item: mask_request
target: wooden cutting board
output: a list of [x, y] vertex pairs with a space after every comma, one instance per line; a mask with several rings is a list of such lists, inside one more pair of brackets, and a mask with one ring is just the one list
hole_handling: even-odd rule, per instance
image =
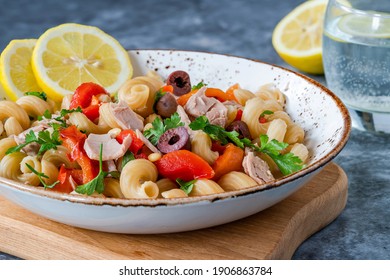
[[337, 217], [345, 207], [347, 199], [348, 181], [345, 173], [337, 164], [331, 163], [312, 180], [296, 193], [278, 204], [259, 213], [235, 222], [207, 229], [181, 233], [153, 235], [132, 235], [105, 233], [81, 229], [51, 221], [31, 213], [0, 197], [0, 251], [26, 259], [135, 259], [183, 259], [187, 260], [204, 259], [290, 259], [299, 245], [308, 237], [327, 225]]

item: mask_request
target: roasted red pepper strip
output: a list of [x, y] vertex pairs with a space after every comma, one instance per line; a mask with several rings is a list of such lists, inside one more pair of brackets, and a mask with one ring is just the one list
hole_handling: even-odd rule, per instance
[[141, 148], [142, 148], [144, 144], [142, 140], [138, 138], [136, 134], [133, 130], [129, 129], [125, 130], [123, 130], [116, 136], [116, 140], [121, 144], [122, 144], [124, 139], [129, 135], [132, 137], [132, 141], [130, 146], [129, 149], [135, 156]]
[[179, 178], [185, 181], [188, 181], [202, 178], [209, 179], [214, 176], [214, 172], [210, 165], [206, 161], [196, 154], [191, 152], [187, 150], [179, 150], [165, 154], [160, 160], [155, 162], [156, 166], [158, 170], [161, 175], [170, 179], [175, 180]]
[[73, 177], [72, 178], [77, 185], [79, 185], [83, 184], [83, 175], [82, 170], [78, 169], [71, 169], [67, 168], [63, 165], [61, 165], [58, 176], [58, 181], [60, 182], [56, 184], [52, 189], [53, 190], [61, 192], [68, 193], [72, 192], [74, 190], [73, 186], [70, 181], [70, 177]]
[[232, 171], [241, 171], [242, 169], [242, 163], [244, 156], [244, 150], [238, 147], [231, 143], [230, 143], [228, 144], [227, 144], [225, 149], [222, 155], [219, 156], [214, 163], [212, 167], [215, 173], [215, 175], [213, 179], [217, 180], [223, 175], [228, 173]]
[[89, 83], [84, 83], [79, 86], [75, 91], [72, 97], [69, 109], [74, 109], [80, 107], [85, 115], [92, 121], [96, 120], [99, 116], [99, 108], [101, 103], [96, 97], [97, 95], [102, 94], [107, 94], [105, 89], [99, 85], [92, 82], [87, 82]]
[[69, 150], [69, 156], [70, 160], [75, 161], [79, 164], [83, 172], [83, 184], [87, 183], [96, 177], [99, 171], [99, 166], [98, 161], [90, 159], [87, 155], [83, 147], [86, 137], [86, 135], [82, 133], [78, 130], [76, 126], [72, 125], [67, 128], [60, 130], [60, 137], [62, 141], [64, 146]]

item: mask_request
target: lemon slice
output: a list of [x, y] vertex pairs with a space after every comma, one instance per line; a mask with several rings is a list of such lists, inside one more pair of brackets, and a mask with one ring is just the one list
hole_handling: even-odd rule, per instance
[[12, 40], [2, 52], [0, 58], [0, 79], [7, 97], [11, 100], [16, 101], [19, 97], [23, 96], [25, 92], [32, 91], [41, 91], [41, 90], [36, 81], [31, 65], [31, 56], [37, 40], [35, 39], [25, 39], [23, 40]]
[[324, 16], [328, 0], [311, 0], [313, 1], [308, 1], [298, 6], [287, 15], [278, 23], [273, 32], [272, 39], [273, 46], [276, 51], [285, 62], [301, 71], [313, 74], [323, 74], [322, 55], [322, 36]]
[[353, 36], [360, 36], [368, 38], [390, 38], [390, 18], [382, 17], [384, 18], [379, 18], [379, 13], [372, 12], [372, 14], [377, 14], [378, 16], [358, 14], [348, 14], [341, 17], [338, 23], [338, 28], [343, 32]]
[[37, 42], [32, 55], [32, 68], [38, 83], [49, 97], [60, 102], [63, 96], [74, 92], [77, 87], [82, 83], [87, 82], [94, 82], [99, 84], [105, 88], [109, 93], [115, 93], [124, 82], [132, 76], [133, 70], [129, 56], [125, 49], [121, 46], [119, 42], [112, 37], [96, 27], [89, 26], [71, 23], [67, 23], [49, 29], [41, 35]]

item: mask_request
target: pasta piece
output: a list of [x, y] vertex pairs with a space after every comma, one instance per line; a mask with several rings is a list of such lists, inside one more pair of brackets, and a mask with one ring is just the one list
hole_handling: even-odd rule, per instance
[[27, 155], [21, 152], [15, 152], [4, 156], [0, 162], [0, 176], [3, 177], [14, 180], [19, 181], [19, 177], [21, 174], [20, 168], [20, 164], [24, 157]]
[[78, 129], [86, 132], [87, 133], [103, 134], [108, 132], [111, 128], [111, 127], [106, 124], [102, 123], [99, 123], [99, 125], [97, 125], [87, 118], [83, 113], [79, 112], [74, 112], [68, 115], [69, 119], [68, 118], [69, 123], [70, 123], [78, 127]]
[[285, 96], [273, 83], [269, 83], [269, 84], [262, 85], [256, 93], [255, 91], [255, 95], [266, 101], [267, 100], [275, 100], [282, 106], [284, 106], [285, 102]]
[[121, 173], [120, 178], [120, 187], [123, 194], [126, 198], [157, 198], [159, 191], [158, 185], [155, 182], [158, 176], [158, 172], [156, 166], [151, 162], [145, 159], [136, 159], [127, 163], [124, 167]]
[[23, 130], [27, 129], [30, 125], [30, 120], [28, 115], [24, 109], [16, 103], [11, 101], [3, 100], [4, 101], [0, 101], [0, 120], [3, 121], [7, 118], [12, 117], [14, 117], [23, 129]]
[[258, 97], [256, 97], [247, 101], [247, 102], [244, 108], [241, 120], [245, 122], [248, 126], [252, 138], [258, 138], [262, 134], [266, 134], [269, 124], [269, 123], [263, 124], [259, 122], [260, 115], [267, 110], [274, 112], [283, 110], [282, 106], [278, 102], [274, 100], [269, 100], [265, 101]]
[[52, 163], [46, 160], [41, 160], [41, 172], [45, 174], [49, 178], [42, 178], [43, 181], [48, 185], [50, 185], [57, 181], [58, 176], [59, 172], [58, 168]]
[[18, 135], [24, 131], [24, 130], [16, 118], [11, 116], [7, 119], [6, 120], [4, 124], [4, 129], [6, 133], [7, 136], [16, 135]]
[[118, 92], [118, 99], [126, 102], [130, 108], [140, 115], [144, 118], [153, 113], [153, 105], [155, 98], [156, 93], [163, 85], [162, 79], [154, 72], [150, 72], [146, 75], [133, 78], [124, 83]]
[[240, 104], [244, 106], [248, 100], [253, 98], [256, 97], [255, 94], [248, 90], [240, 88], [233, 90], [233, 92], [235, 97], [239, 104]]
[[286, 136], [285, 134], [284, 142], [289, 143], [287, 144], [301, 143], [303, 142], [305, 133], [304, 132], [303, 128], [297, 124], [291, 123], [293, 124], [288, 125], [287, 127]]
[[26, 164], [30, 165], [32, 168], [38, 172], [42, 172], [42, 168], [41, 163], [37, 158], [37, 157], [30, 156], [26, 156], [21, 160], [20, 165], [20, 169], [21, 173], [18, 177], [18, 181], [22, 182], [23, 183], [35, 186], [37, 186], [41, 183], [38, 177], [33, 171], [28, 168]]
[[190, 197], [195, 196], [209, 195], [212, 194], [223, 193], [224, 191], [215, 181], [206, 179], [198, 179], [194, 184], [194, 185], [190, 194], [189, 195]]
[[15, 147], [17, 145], [13, 137], [8, 137], [0, 140], [0, 160], [5, 156], [6, 152], [9, 148]]
[[280, 142], [283, 142], [287, 129], [287, 125], [286, 124], [283, 120], [279, 119], [274, 119], [276, 120], [271, 121], [266, 133], [269, 138], [269, 142], [270, 141], [274, 139]]
[[63, 165], [67, 168], [78, 168], [78, 165], [76, 161], [70, 161], [68, 155], [68, 151], [66, 147], [62, 146], [57, 146], [57, 149], [52, 149], [48, 150], [43, 154], [42, 159], [51, 163], [58, 168], [62, 165]]
[[218, 181], [218, 183], [224, 191], [233, 191], [247, 188], [252, 187], [258, 185], [255, 180], [254, 180], [249, 176], [245, 173], [236, 171], [232, 171], [222, 176]]
[[227, 117], [226, 126], [227, 126], [233, 122], [236, 118], [237, 116], [238, 108], [236, 106], [227, 104], [224, 104], [224, 105], [227, 109]]
[[104, 179], [104, 183], [105, 189], [104, 187], [103, 195], [107, 197], [120, 198], [125, 198], [125, 197], [122, 192], [120, 187], [120, 183], [118, 179], [108, 177]]
[[302, 163], [305, 163], [307, 161], [309, 154], [309, 152], [307, 148], [304, 144], [299, 143], [295, 143], [297, 144], [292, 145], [290, 151], [290, 152], [299, 157], [302, 161]]
[[288, 125], [289, 125], [293, 123], [289, 115], [284, 111], [276, 111], [269, 115], [265, 115], [265, 117], [269, 122], [276, 119], [281, 119]]
[[172, 189], [164, 192], [160, 195], [165, 198], [181, 198], [188, 197], [188, 196], [183, 190], [176, 188], [177, 189]]
[[178, 189], [178, 187], [175, 182], [167, 178], [165, 178], [158, 180], [156, 183], [159, 189], [159, 196], [157, 197], [162, 197], [162, 193], [173, 189]]
[[215, 151], [212, 151], [211, 148], [212, 143], [210, 138], [205, 132], [201, 131], [197, 131], [194, 135], [191, 141], [191, 151], [203, 158], [206, 162], [207, 161], [211, 166], [219, 156], [219, 153]]
[[47, 102], [40, 98], [36, 96], [30, 95], [25, 96], [21, 97], [15, 102], [19, 105], [24, 109], [29, 116], [36, 118], [43, 115], [46, 110], [48, 110], [51, 114], [52, 112], [52, 107]]

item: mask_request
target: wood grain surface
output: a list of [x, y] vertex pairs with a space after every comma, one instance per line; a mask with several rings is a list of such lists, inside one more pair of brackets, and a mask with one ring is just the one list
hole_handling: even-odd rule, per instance
[[59, 260], [66, 259], [155, 259], [183, 259], [187, 260], [208, 259], [290, 259], [299, 245], [311, 235], [327, 225], [339, 215], [346, 205], [348, 188], [348, 181], [345, 173], [336, 163], [330, 163], [312, 180], [297, 192], [276, 205], [261, 212], [241, 220], [227, 224], [211, 228], [182, 233], [151, 235], [132, 235], [105, 233], [82, 229], [57, 223], [31, 213], [0, 197], [0, 250], [24, 259], [38, 259], [42, 260], [53, 259]]

